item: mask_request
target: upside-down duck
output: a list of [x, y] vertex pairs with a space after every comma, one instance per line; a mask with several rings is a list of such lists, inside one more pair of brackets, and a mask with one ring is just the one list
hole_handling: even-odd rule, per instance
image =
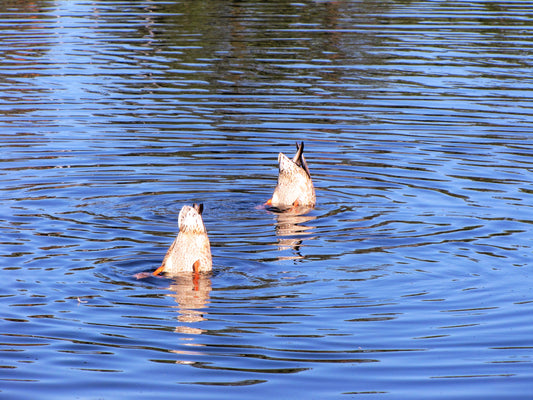
[[316, 202], [316, 197], [313, 184], [307, 163], [303, 154], [304, 144], [302, 141], [301, 144], [296, 143], [296, 153], [291, 160], [280, 151], [278, 158], [279, 170], [277, 185], [274, 191], [272, 198], [267, 201], [265, 205], [271, 206], [281, 211], [286, 211], [298, 208], [305, 208], [309, 209], [314, 207]]
[[203, 204], [194, 204], [192, 207], [187, 205], [183, 206], [178, 216], [179, 233], [165, 255], [161, 266], [153, 272], [153, 275], [157, 275], [163, 272], [169, 275], [177, 275], [190, 272], [199, 273], [211, 272], [212, 268], [212, 259], [210, 247], [210, 243], [202, 217], [203, 208]]

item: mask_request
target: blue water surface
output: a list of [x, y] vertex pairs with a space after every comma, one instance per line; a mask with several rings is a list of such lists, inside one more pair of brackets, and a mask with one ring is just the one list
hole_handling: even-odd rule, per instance
[[[532, 240], [533, 214], [533, 86], [531, 50], [533, 5], [523, 2], [207, 1], [144, 1], [12, 0], [0, 4], [0, 224], [0, 310], [0, 398], [70, 399], [249, 398], [530, 399], [533, 392], [533, 322]], [[195, 283], [192, 277], [135, 279], [135, 274], [157, 268], [177, 232], [177, 216], [183, 204], [204, 203], [204, 220], [211, 241], [214, 272]], [[261, 208], [276, 186], [278, 152], [293, 155], [296, 141], [303, 141], [319, 204], [306, 215], [282, 215]]]

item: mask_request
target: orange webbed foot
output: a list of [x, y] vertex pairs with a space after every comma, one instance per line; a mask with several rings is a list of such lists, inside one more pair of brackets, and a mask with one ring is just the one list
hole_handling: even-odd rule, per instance
[[194, 291], [199, 291], [199, 287], [200, 273], [199, 271], [200, 267], [200, 260], [197, 260], [193, 265], [193, 279]]
[[156, 276], [158, 275], [164, 270], [164, 266], [162, 264], [160, 267], [155, 270], [152, 274], [152, 275]]

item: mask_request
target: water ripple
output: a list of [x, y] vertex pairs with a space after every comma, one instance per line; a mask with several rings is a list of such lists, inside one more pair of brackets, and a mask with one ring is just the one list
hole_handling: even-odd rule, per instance
[[[533, 37], [529, 24], [530, 5], [523, 3], [455, 3], [267, 2], [100, 2], [15, 0], [0, 4], [0, 140], [4, 154], [0, 162], [0, 240], [3, 287], [0, 338], [2, 392], [11, 398], [26, 398], [37, 389], [43, 398], [90, 397], [166, 398], [177, 390], [189, 397], [280, 397], [294, 398], [308, 392], [321, 399], [360, 394], [385, 394], [392, 398], [463, 397], [530, 398], [531, 328], [526, 322], [532, 306], [529, 270], [531, 256], [532, 152], [529, 144], [533, 118], [529, 50]], [[183, 204], [202, 203], [214, 259], [213, 275], [196, 280], [192, 277], [135, 279], [134, 273], [156, 269], [177, 232], [177, 216]], [[288, 216], [261, 209], [276, 184], [278, 152], [293, 153], [295, 141], [303, 141], [318, 197], [317, 207], [306, 215]]]

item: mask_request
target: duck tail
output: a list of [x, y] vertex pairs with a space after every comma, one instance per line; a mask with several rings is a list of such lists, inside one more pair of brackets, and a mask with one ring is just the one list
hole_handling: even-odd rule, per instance
[[301, 165], [301, 159], [303, 154], [304, 146], [304, 142], [302, 141], [300, 145], [297, 141], [296, 144], [296, 153], [292, 160], [299, 165]]
[[304, 148], [304, 143], [302, 140], [301, 144], [296, 143], [297, 150], [295, 155], [293, 158], [293, 162], [294, 162], [299, 166], [304, 169], [310, 179], [311, 176], [307, 163], [303, 154]]

